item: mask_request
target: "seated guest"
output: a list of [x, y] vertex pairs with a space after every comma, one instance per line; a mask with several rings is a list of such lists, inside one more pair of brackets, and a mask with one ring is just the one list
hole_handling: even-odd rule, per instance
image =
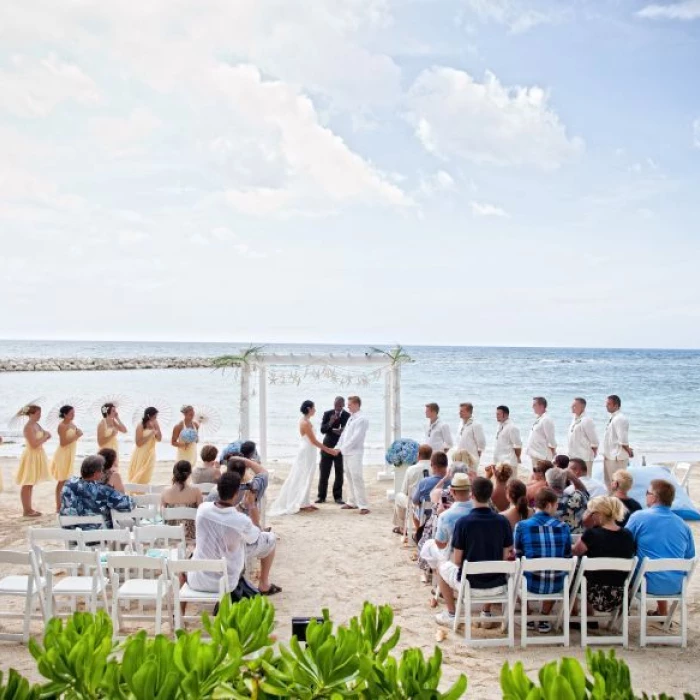
[[514, 529], [517, 523], [532, 516], [533, 510], [528, 506], [527, 491], [525, 484], [518, 479], [511, 478], [507, 484], [506, 491], [509, 507], [505, 510], [502, 513], [510, 523]]
[[553, 463], [547, 460], [540, 460], [534, 465], [527, 487], [527, 499], [530, 506], [534, 505], [536, 495], [541, 490], [548, 487], [545, 477], [547, 471], [554, 466]]
[[[268, 485], [269, 476], [267, 471], [258, 463], [242, 457], [231, 457], [227, 463], [227, 472], [237, 472], [241, 478], [241, 484], [234, 506], [251, 517], [256, 526], [260, 528], [260, 502]], [[219, 498], [218, 489], [214, 488], [206, 497], [206, 501], [215, 501]]]
[[241, 456], [252, 461], [260, 463], [260, 459], [255, 442], [249, 440], [242, 442], [233, 442], [226, 446], [221, 452], [219, 460], [222, 465], [227, 463], [231, 456]]
[[419, 447], [417, 463], [407, 468], [400, 491], [395, 495], [393, 519], [394, 527], [393, 532], [397, 534], [403, 534], [407, 507], [411, 496], [419, 480], [423, 477], [425, 472], [430, 473], [430, 461], [432, 454], [432, 446], [425, 444]]
[[209, 483], [216, 483], [221, 475], [221, 470], [219, 465], [216, 461], [218, 451], [216, 447], [212, 445], [206, 445], [202, 447], [200, 454], [202, 462], [201, 466], [195, 467], [192, 474], [192, 483], [196, 484]]
[[[172, 485], [161, 492], [161, 505], [163, 509], [170, 507], [182, 507], [197, 508], [203, 501], [202, 492], [198, 488], [187, 483], [193, 469], [189, 461], [181, 460], [175, 463], [173, 470]], [[172, 525], [184, 524], [186, 539], [191, 542], [195, 540], [195, 522], [191, 520], [167, 520], [167, 511], [163, 511], [165, 524]]]
[[443, 504], [445, 509], [437, 516], [436, 526], [434, 539], [430, 539], [425, 542], [420, 550], [420, 558], [425, 561], [429, 569], [436, 569], [440, 563], [448, 559], [450, 552], [449, 547], [457, 521], [472, 510], [473, 504], [470, 499], [471, 493], [471, 483], [469, 477], [462, 473], [457, 473], [453, 476], [449, 490], [452, 498], [452, 504]]
[[[556, 518], [559, 498], [553, 490], [545, 489], [538, 492], [535, 503], [536, 511], [532, 517], [517, 523], [514, 532], [515, 552], [517, 557], [526, 557], [530, 559], [553, 557], [562, 558], [571, 556], [571, 534], [569, 526]], [[525, 572], [528, 592], [535, 594], [547, 594], [558, 593], [562, 590], [564, 581], [564, 572]], [[542, 601], [542, 615], [550, 615], [555, 600]], [[541, 633], [550, 633], [552, 624], [544, 620], [539, 622], [537, 630]], [[528, 622], [528, 629], [535, 630], [535, 622]], [[559, 472], [563, 471], [555, 467]]]
[[[445, 601], [447, 610], [435, 616], [438, 624], [449, 626], [454, 625], [455, 607], [454, 593], [460, 589], [463, 562], [497, 561], [508, 560], [512, 555], [513, 535], [509, 522], [501, 515], [493, 511], [489, 505], [494, 487], [490, 480], [482, 477], [476, 477], [472, 483], [472, 494], [473, 508], [469, 514], [460, 518], [456, 523], [452, 539], [453, 554], [449, 560], [441, 563], [438, 568], [438, 582], [441, 593]], [[499, 574], [469, 575], [469, 582], [475, 599], [479, 595], [497, 595], [505, 589], [506, 576]], [[490, 615], [490, 606], [485, 606], [481, 616], [487, 619]]]
[[631, 489], [633, 485], [633, 478], [629, 471], [625, 470], [617, 470], [613, 475], [611, 485], [612, 495], [618, 498], [624, 504], [626, 511], [623, 519], [618, 523], [621, 527], [625, 527], [631, 514], [643, 509], [641, 504], [636, 500], [628, 496], [628, 493]]
[[102, 448], [97, 454], [103, 458], [105, 462], [103, 472], [101, 479], [102, 483], [110, 486], [121, 493], [125, 493], [125, 489], [120, 475], [116, 467], [117, 457], [116, 451], [110, 448]]
[[[695, 547], [692, 533], [689, 527], [679, 516], [672, 512], [671, 507], [675, 497], [675, 488], [670, 482], [659, 479], [651, 480], [646, 496], [647, 509], [635, 512], [630, 516], [626, 527], [634, 537], [639, 558], [647, 557], [651, 559], [673, 558], [688, 559], [695, 557]], [[675, 594], [680, 593], [684, 576], [683, 572], [666, 571], [647, 574], [647, 592], [654, 595]], [[665, 616], [668, 612], [667, 601], [659, 601], [655, 615]]]
[[[448, 462], [448, 457], [444, 452], [436, 451], [431, 456], [431, 475], [421, 478], [414, 489], [412, 496], [412, 502], [414, 506], [420, 507], [424, 502], [429, 500], [431, 492], [441, 480], [445, 478], [447, 472]], [[415, 508], [413, 518], [416, 530], [421, 526], [417, 516]]]
[[[577, 458], [571, 458], [569, 461], [569, 470], [582, 482], [586, 489], [590, 498], [598, 496], [608, 496], [608, 491], [604, 483], [597, 480], [589, 476], [587, 464], [584, 460]], [[574, 489], [571, 484], [568, 488], [572, 493]]]
[[[578, 534], [583, 532], [583, 518], [589, 498], [584, 485], [572, 472], [563, 470], [557, 467], [553, 467], [546, 472], [545, 477], [548, 486], [558, 497], [557, 517], [569, 526], [572, 534]], [[571, 484], [574, 488], [567, 492], [567, 488]]]
[[[260, 580], [258, 588], [263, 595], [274, 595], [282, 590], [268, 579], [275, 554], [276, 538], [274, 534], [260, 531], [253, 523], [249, 517], [238, 511], [234, 504], [240, 487], [240, 476], [234, 472], [226, 472], [220, 477], [218, 485], [219, 496], [216, 502], [205, 502], [198, 509], [196, 521], [197, 539], [192, 559], [225, 559], [227, 563], [227, 578], [226, 591], [232, 591], [236, 588], [244, 570], [246, 556], [254, 556], [260, 560], [261, 564]], [[212, 592], [218, 591], [219, 575], [213, 572], [188, 572], [187, 580], [193, 590]]]
[[[625, 510], [621, 501], [617, 498], [609, 496], [598, 496], [591, 499], [587, 506], [586, 522], [592, 520], [594, 525], [585, 531], [572, 550], [575, 556], [586, 556], [590, 558], [605, 557], [630, 559], [635, 556], [636, 547], [632, 533], [616, 524], [623, 519]], [[587, 601], [590, 611], [595, 610], [606, 613], [612, 612], [620, 608], [623, 602], [623, 592], [627, 573], [618, 571], [593, 571], [586, 573], [587, 585]]]
[[[453, 462], [449, 467], [445, 478], [441, 480], [431, 492], [430, 497], [431, 505], [430, 514], [423, 526], [418, 542], [417, 551], [420, 552], [427, 541], [434, 538], [439, 516], [454, 503], [454, 496], [450, 488], [451, 481], [458, 474], [464, 475], [470, 483], [476, 478], [476, 465], [469, 467], [462, 463]], [[422, 579], [424, 583], [430, 583], [432, 570], [425, 560], [419, 558], [418, 563], [423, 573]]]
[[[102, 456], [93, 455], [85, 458], [82, 463], [80, 477], [72, 477], [65, 483], [61, 495], [60, 515], [75, 516], [101, 515], [105, 522], [106, 527], [111, 528], [112, 524], [110, 510], [115, 510], [123, 512], [131, 511], [134, 507], [134, 499], [101, 482], [105, 460]], [[99, 529], [101, 525], [82, 525], [80, 529]]]
[[570, 460], [569, 456], [561, 454], [554, 456], [553, 465], [565, 470], [569, 468]]
[[513, 475], [513, 469], [511, 465], [507, 463], [487, 466], [485, 470], [486, 477], [491, 479], [494, 486], [494, 490], [491, 499], [493, 504], [499, 512], [506, 510], [509, 504], [506, 492], [506, 485]]

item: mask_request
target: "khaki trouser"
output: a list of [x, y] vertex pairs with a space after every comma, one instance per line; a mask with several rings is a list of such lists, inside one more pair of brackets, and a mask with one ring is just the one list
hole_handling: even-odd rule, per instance
[[604, 479], [606, 487], [610, 490], [613, 474], [618, 470], [627, 469], [629, 465], [629, 458], [617, 459], [610, 459], [604, 458]]
[[408, 497], [404, 493], [400, 492], [395, 494], [393, 521], [395, 527], [403, 528], [405, 524], [406, 512], [409, 501]]

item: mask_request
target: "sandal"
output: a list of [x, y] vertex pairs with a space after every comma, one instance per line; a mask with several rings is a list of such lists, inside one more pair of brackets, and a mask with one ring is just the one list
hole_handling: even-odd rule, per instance
[[264, 596], [270, 596], [282, 592], [282, 588], [274, 584], [270, 584], [270, 586], [266, 591], [260, 590], [260, 594]]
[[401, 528], [397, 527], [393, 528], [392, 532], [395, 534], [403, 535], [403, 531]]

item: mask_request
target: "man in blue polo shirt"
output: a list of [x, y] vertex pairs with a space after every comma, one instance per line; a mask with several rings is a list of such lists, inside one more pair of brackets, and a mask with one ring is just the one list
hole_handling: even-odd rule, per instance
[[[444, 452], [433, 452], [431, 456], [431, 474], [421, 479], [415, 487], [412, 497], [412, 502], [415, 507], [414, 513], [417, 513], [421, 504], [429, 500], [431, 492], [437, 485], [441, 481], [447, 476], [448, 458]], [[415, 528], [418, 529], [420, 525], [419, 519], [414, 515], [413, 519]], [[448, 487], [450, 483], [444, 482], [444, 488]]]
[[[453, 554], [450, 560], [442, 563], [439, 567], [438, 581], [440, 590], [446, 604], [447, 610], [437, 615], [436, 620], [440, 625], [450, 626], [454, 625], [455, 605], [455, 592], [461, 587], [461, 574], [463, 562], [498, 561], [507, 560], [512, 556], [513, 538], [510, 524], [505, 517], [494, 512], [488, 505], [493, 492], [493, 483], [488, 479], [478, 476], [472, 483], [472, 496], [473, 508], [470, 513], [457, 521], [452, 539]], [[506, 584], [506, 576], [502, 574], [469, 575], [469, 582], [474, 597], [481, 595], [495, 595], [502, 591]]]
[[[695, 548], [692, 533], [687, 524], [677, 515], [670, 510], [675, 497], [675, 488], [670, 482], [660, 479], [651, 480], [646, 496], [647, 509], [632, 513], [627, 523], [626, 527], [633, 535], [637, 548], [637, 554], [640, 560], [644, 557], [651, 559], [673, 558], [678, 559], [692, 559], [695, 555]], [[648, 593], [658, 595], [680, 593], [685, 573], [676, 571], [653, 572], [646, 576]], [[668, 614], [668, 601], [658, 601], [655, 615], [664, 616]]]

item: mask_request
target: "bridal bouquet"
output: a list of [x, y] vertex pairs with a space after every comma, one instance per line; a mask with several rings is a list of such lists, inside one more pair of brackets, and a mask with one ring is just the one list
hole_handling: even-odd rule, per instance
[[180, 441], [189, 444], [198, 442], [198, 434], [196, 430], [192, 428], [185, 428], [180, 432], [179, 439]]
[[400, 439], [393, 442], [387, 451], [385, 458], [386, 463], [395, 467], [410, 466], [415, 465], [418, 459], [419, 443], [410, 439]]

